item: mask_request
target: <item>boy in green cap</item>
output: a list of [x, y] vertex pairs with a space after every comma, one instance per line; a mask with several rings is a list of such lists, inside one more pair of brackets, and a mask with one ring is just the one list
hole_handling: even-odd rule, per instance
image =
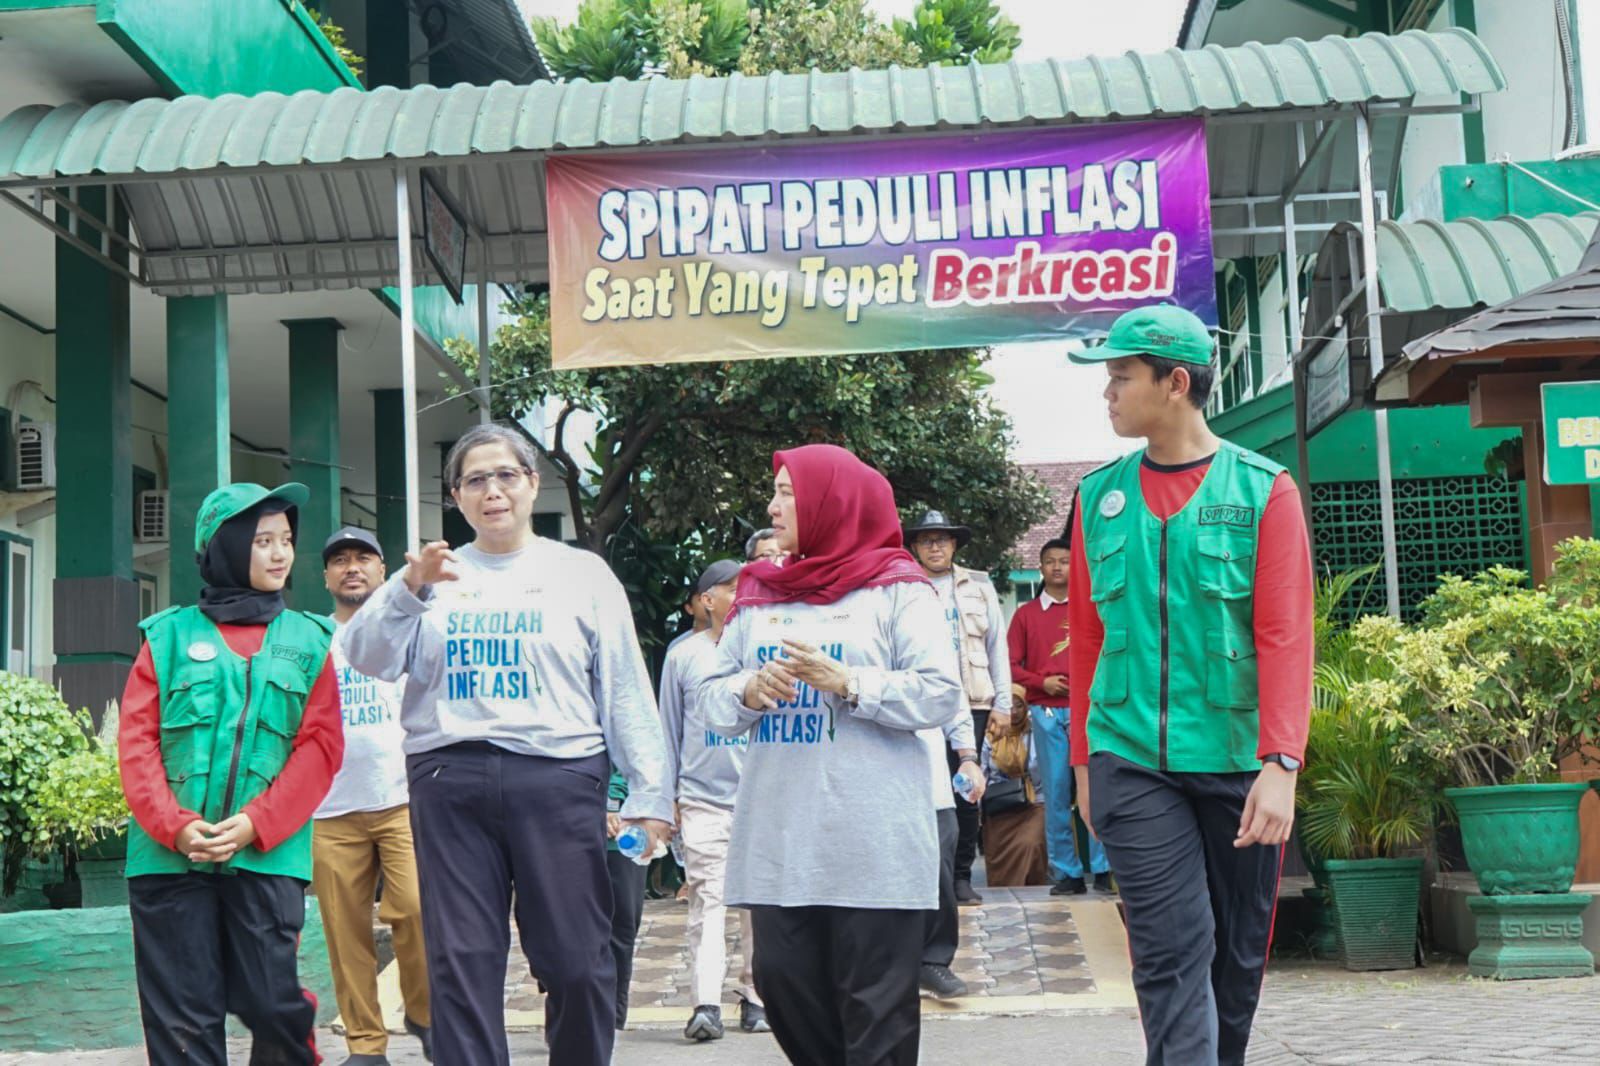
[[204, 586], [198, 606], [169, 608], [141, 623], [146, 640], [127, 682], [121, 706], [118, 760], [131, 815], [127, 861], [137, 980], [149, 1062], [157, 1066], [176, 1063], [226, 1066], [226, 1013], [237, 1014], [253, 1034], [252, 1062], [314, 1064], [316, 1000], [298, 984], [296, 952], [305, 914], [304, 893], [312, 873], [311, 820], [343, 758], [343, 735], [337, 686], [328, 658], [333, 625], [330, 619], [286, 609], [281, 593], [293, 563], [297, 508], [309, 496], [305, 486], [292, 483], [270, 490], [243, 482], [218, 488], [202, 501], [195, 540]]
[[1308, 537], [1297, 487], [1282, 467], [1214, 436], [1202, 414], [1213, 380], [1211, 335], [1199, 318], [1175, 306], [1129, 311], [1115, 322], [1104, 345], [1072, 356], [1075, 362], [1104, 362], [1110, 379], [1105, 395], [1118, 436], [1147, 439], [1147, 447], [1092, 472], [1083, 480], [1071, 520], [1070, 633], [1071, 758], [1077, 776], [1080, 811], [1104, 845], [1123, 898], [1149, 1065], [1200, 1066], [1243, 1063], [1269, 948], [1283, 848], [1292, 828], [1295, 785], [1308, 730], [1313, 659], [1312, 576]]

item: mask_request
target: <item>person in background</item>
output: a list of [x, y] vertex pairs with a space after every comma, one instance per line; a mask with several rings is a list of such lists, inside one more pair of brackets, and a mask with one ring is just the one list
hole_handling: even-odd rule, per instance
[[[973, 738], [984, 737], [991, 715], [1006, 719], [1011, 707], [1010, 663], [1004, 645], [1004, 621], [995, 590], [988, 574], [954, 565], [955, 554], [971, 540], [971, 529], [951, 523], [940, 511], [928, 511], [918, 523], [904, 530], [905, 543], [922, 567], [937, 592], [947, 620], [973, 722]], [[959, 830], [954, 859], [955, 894], [960, 905], [978, 905], [983, 899], [972, 887], [972, 870], [977, 856], [981, 821], [980, 807], [956, 796], [956, 808]], [[958, 758], [952, 750], [947, 761], [952, 775], [958, 768]]]
[[705, 631], [709, 628], [710, 620], [698, 602], [696, 596], [691, 595], [682, 606], [682, 612], [690, 621], [690, 627], [677, 635], [668, 643], [668, 653], [673, 648], [691, 636]]
[[756, 942], [755, 975], [777, 1042], [791, 1062], [807, 1066], [870, 1063], [880, 1066], [913, 1066], [919, 1055], [918, 977], [927, 912], [937, 907], [938, 849], [936, 817], [929, 796], [930, 756], [917, 731], [942, 726], [964, 708], [949, 632], [925, 575], [903, 547], [893, 492], [884, 476], [841, 447], [812, 444], [774, 454], [775, 496], [768, 508], [782, 549], [790, 553], [781, 566], [765, 560], [745, 566], [712, 672], [696, 694], [707, 721], [723, 735], [750, 737], [735, 808], [726, 890], [728, 903], [751, 907]]
[[136, 975], [147, 1055], [153, 1066], [227, 1066], [226, 1016], [235, 1013], [252, 1033], [252, 1061], [308, 1066], [321, 1061], [315, 1042], [316, 999], [298, 983], [297, 950], [305, 918], [305, 889], [312, 876], [312, 816], [339, 768], [344, 748], [337, 686], [329, 654], [334, 625], [328, 618], [288, 609], [281, 594], [293, 564], [299, 507], [310, 497], [305, 486], [294, 482], [272, 489], [236, 482], [208, 493], [197, 514], [195, 545], [204, 586], [198, 606], [172, 607], [141, 622], [145, 639], [125, 686], [120, 708], [117, 757], [130, 816], [126, 862]]
[[615, 1040], [616, 969], [610, 954], [612, 888], [605, 857], [606, 782], [615, 764], [631, 785], [620, 819], [643, 828], [654, 851], [671, 833], [671, 800], [666, 791], [664, 739], [626, 594], [601, 557], [537, 536], [530, 527], [538, 480], [535, 449], [515, 429], [491, 424], [471, 427], [452, 447], [444, 468], [452, 499], [474, 531], [474, 540], [456, 551], [437, 541], [407, 555], [408, 565], [381, 587], [345, 629], [345, 651], [354, 668], [389, 681], [406, 675], [402, 713], [411, 811], [421, 881], [436, 1055], [449, 1066], [509, 1066], [503, 1003], [512, 913], [531, 971], [548, 991], [550, 1054], [561, 1066], [608, 1066]]
[[747, 540], [745, 547], [745, 557], [747, 562], [753, 562], [758, 560], [779, 561], [786, 555], [779, 546], [775, 531], [771, 528], [766, 528], [755, 531]]
[[1147, 439], [1147, 446], [1086, 476], [1074, 507], [1070, 584], [1072, 755], [1081, 812], [1104, 844], [1121, 891], [1149, 1063], [1243, 1064], [1270, 947], [1282, 854], [1293, 825], [1295, 789], [1309, 726], [1313, 668], [1313, 583], [1309, 539], [1297, 487], [1281, 466], [1214, 436], [1202, 414], [1214, 379], [1212, 337], [1201, 319], [1181, 308], [1165, 305], [1127, 312], [1114, 323], [1104, 345], [1071, 357], [1105, 364], [1110, 425], [1120, 437]]
[[646, 892], [647, 868], [620, 852], [617, 840], [623, 826], [621, 811], [628, 797], [628, 779], [614, 768], [608, 780], [605, 830], [607, 844], [606, 863], [609, 881], [612, 914], [609, 944], [616, 975], [615, 1029], [620, 1031], [625, 1028], [628, 1015], [635, 948]]
[[1040, 768], [1026, 705], [1014, 702], [1009, 722], [992, 719], [982, 752], [982, 764], [990, 788], [984, 798], [984, 848], [987, 883], [995, 888], [1050, 884], [1046, 840], [1046, 813], [1039, 799], [1041, 792]]
[[[725, 559], [709, 565], [696, 583], [695, 594], [711, 621], [711, 628], [670, 653], [663, 669], [659, 703], [669, 755], [669, 780], [674, 783], [689, 902], [687, 929], [694, 1008], [684, 1036], [697, 1041], [719, 1040], [724, 1034], [720, 1003], [727, 962], [725, 932], [725, 872], [737, 793], [748, 737], [726, 738], [710, 729], [692, 695], [713, 668], [724, 622], [732, 606], [741, 564]], [[743, 963], [740, 990], [740, 1027], [744, 1032], [771, 1031], [753, 976], [754, 940], [749, 912], [740, 910]]]
[[963, 707], [941, 728], [923, 730], [918, 733], [928, 748], [932, 793], [939, 831], [939, 897], [937, 909], [927, 913], [923, 961], [919, 973], [919, 986], [939, 999], [953, 999], [967, 994], [967, 984], [951, 970], [959, 944], [959, 905], [955, 890], [955, 858], [958, 827], [952, 775], [947, 772], [947, 750], [954, 754], [959, 770], [974, 784], [963, 800], [980, 804], [987, 784], [978, 765], [971, 714]]
[[[1053, 895], [1086, 893], [1085, 868], [1079, 853], [1073, 810], [1074, 776], [1070, 765], [1069, 620], [1068, 602], [1071, 549], [1069, 541], [1059, 538], [1046, 542], [1040, 550], [1040, 570], [1044, 588], [1038, 598], [1019, 605], [1009, 625], [1008, 642], [1013, 683], [1023, 688], [1022, 698], [1031, 710], [1032, 740], [1040, 770]], [[1099, 840], [1090, 835], [1088, 848], [1089, 870], [1098, 891], [1112, 892], [1109, 863]]]
[[346, 526], [331, 535], [322, 548], [325, 585], [335, 601], [332, 655], [339, 687], [345, 745], [344, 761], [314, 819], [312, 884], [323, 919], [338, 1006], [350, 1055], [345, 1066], [387, 1066], [388, 1035], [378, 997], [378, 962], [371, 913], [380, 874], [383, 888], [378, 915], [390, 928], [404, 1006], [404, 1027], [422, 1041], [425, 1057], [431, 1058], [429, 995], [420, 901], [407, 794], [399, 685], [363, 675], [347, 664], [342, 647], [345, 627], [386, 577], [380, 544], [370, 531]]

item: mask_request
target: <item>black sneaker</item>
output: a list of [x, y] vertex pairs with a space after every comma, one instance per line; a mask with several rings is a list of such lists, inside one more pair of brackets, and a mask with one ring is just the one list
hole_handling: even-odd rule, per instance
[[384, 1054], [356, 1053], [349, 1056], [340, 1066], [390, 1066], [390, 1062]]
[[764, 1007], [742, 998], [740, 1004], [740, 1029], [746, 1033], [771, 1033], [771, 1027], [767, 1019]]
[[1088, 893], [1088, 889], [1083, 878], [1070, 876], [1062, 879], [1055, 884], [1050, 891], [1051, 895], [1057, 896], [1066, 895], [1079, 895]]
[[1094, 875], [1093, 882], [1094, 889], [1098, 892], [1110, 895], [1116, 892], [1112, 882], [1111, 874], [1108, 872], [1102, 872]]
[[433, 1057], [431, 1039], [431, 1027], [421, 1025], [406, 1017], [404, 1021], [404, 1027], [407, 1032], [417, 1038], [421, 1044], [423, 1055], [426, 1061], [433, 1062]]
[[920, 988], [939, 999], [952, 999], [966, 995], [968, 991], [967, 984], [946, 966], [942, 965], [925, 963], [920, 966], [919, 981]]
[[685, 1029], [684, 1034], [687, 1039], [703, 1042], [720, 1039], [724, 1036], [724, 1028], [721, 1018], [720, 1005], [701, 1005], [696, 1007], [690, 1020]]
[[984, 898], [975, 891], [969, 880], [957, 880], [954, 884], [954, 894], [959, 906], [973, 906], [982, 904]]

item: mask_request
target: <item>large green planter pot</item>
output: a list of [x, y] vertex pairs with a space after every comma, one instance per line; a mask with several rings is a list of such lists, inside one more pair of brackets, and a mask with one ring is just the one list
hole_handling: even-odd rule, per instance
[[1345, 968], [1354, 971], [1408, 969], [1414, 967], [1422, 864], [1421, 858], [1396, 859], [1327, 860], [1326, 864]]
[[81, 907], [127, 906], [129, 897], [125, 868], [127, 837], [124, 832], [102, 838], [93, 844], [78, 846], [77, 851], [76, 871], [81, 890]]
[[1444, 794], [1457, 811], [1465, 856], [1483, 895], [1518, 895], [1568, 892], [1573, 883], [1579, 850], [1579, 804], [1589, 785], [1583, 782], [1511, 785], [1446, 789]]

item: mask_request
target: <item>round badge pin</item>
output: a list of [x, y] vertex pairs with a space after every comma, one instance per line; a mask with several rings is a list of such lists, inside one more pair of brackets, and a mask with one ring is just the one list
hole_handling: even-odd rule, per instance
[[1117, 516], [1124, 510], [1126, 503], [1125, 494], [1119, 490], [1113, 490], [1105, 495], [1100, 504], [1099, 510], [1103, 517], [1110, 518]]
[[191, 660], [199, 662], [208, 662], [214, 660], [217, 655], [217, 649], [212, 643], [205, 641], [197, 641], [188, 646], [187, 653]]

